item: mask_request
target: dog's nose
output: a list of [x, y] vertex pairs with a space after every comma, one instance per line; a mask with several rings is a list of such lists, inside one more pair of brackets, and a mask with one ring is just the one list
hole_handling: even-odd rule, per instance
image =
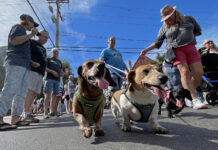
[[166, 75], [162, 75], [160, 76], [159, 77], [160, 82], [161, 80], [161, 84], [163, 84], [167, 82], [168, 78]]
[[100, 70], [104, 69], [105, 68], [105, 64], [103, 63], [99, 63], [101, 64], [98, 64], [97, 68]]

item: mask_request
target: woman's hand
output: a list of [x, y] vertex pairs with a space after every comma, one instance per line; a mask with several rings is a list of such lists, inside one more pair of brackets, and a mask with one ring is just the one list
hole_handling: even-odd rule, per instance
[[140, 56], [144, 56], [147, 52], [147, 49], [145, 49], [141, 51]]
[[37, 68], [41, 65], [39, 63], [32, 61], [31, 62], [31, 66], [35, 68]]

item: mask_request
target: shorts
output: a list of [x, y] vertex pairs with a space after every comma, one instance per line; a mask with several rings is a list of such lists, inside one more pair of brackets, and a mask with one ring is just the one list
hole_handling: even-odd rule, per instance
[[69, 101], [70, 99], [69, 95], [65, 95], [66, 100]]
[[123, 82], [123, 79], [119, 76], [113, 73], [112, 72], [111, 76], [113, 80], [116, 84], [116, 86], [109, 86], [109, 91], [116, 90], [120, 90], [122, 86]]
[[45, 83], [44, 92], [47, 93], [51, 93], [56, 95], [59, 94], [60, 90], [60, 82], [58, 80], [48, 79], [44, 81], [46, 82]]
[[197, 62], [201, 62], [200, 54], [198, 52], [194, 44], [190, 44], [185, 46], [179, 47], [175, 49], [176, 57], [174, 60], [173, 65], [176, 66], [177, 64], [184, 63], [191, 64]]
[[169, 89], [174, 88], [181, 88], [182, 86], [181, 82], [181, 78], [180, 73], [177, 67], [172, 65], [171, 63], [171, 66], [167, 66], [170, 64], [166, 62], [164, 62], [164, 72], [167, 76], [169, 80], [168, 80], [167, 84]]
[[62, 97], [63, 91], [61, 87], [60, 88], [59, 93], [55, 96]]
[[41, 91], [43, 79], [43, 76], [40, 74], [34, 71], [30, 71], [30, 75], [29, 80], [28, 89], [33, 91], [37, 93], [38, 95]]

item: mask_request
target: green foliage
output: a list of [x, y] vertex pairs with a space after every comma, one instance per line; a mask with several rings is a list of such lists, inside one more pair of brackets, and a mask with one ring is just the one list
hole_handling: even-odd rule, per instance
[[163, 62], [165, 59], [165, 54], [161, 55], [158, 53], [156, 57], [156, 58], [157, 59], [150, 63], [153, 64], [158, 65], [162, 63], [163, 63]]

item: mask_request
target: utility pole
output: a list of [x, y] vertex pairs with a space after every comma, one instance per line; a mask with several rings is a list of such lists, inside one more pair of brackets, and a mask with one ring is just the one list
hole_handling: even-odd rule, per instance
[[61, 16], [60, 8], [60, 4], [63, 3], [68, 3], [69, 5], [69, 0], [48, 0], [46, 1], [50, 4], [51, 3], [56, 3], [56, 8], [57, 6], [56, 12], [57, 10], [56, 14], [56, 18], [54, 15], [52, 6], [49, 5], [49, 9], [52, 14], [52, 17], [51, 18], [54, 24], [55, 23], [56, 25], [56, 38], [55, 47], [57, 47], [58, 49], [59, 45], [59, 19], [60, 17], [61, 21], [64, 21], [64, 19], [62, 15]]

